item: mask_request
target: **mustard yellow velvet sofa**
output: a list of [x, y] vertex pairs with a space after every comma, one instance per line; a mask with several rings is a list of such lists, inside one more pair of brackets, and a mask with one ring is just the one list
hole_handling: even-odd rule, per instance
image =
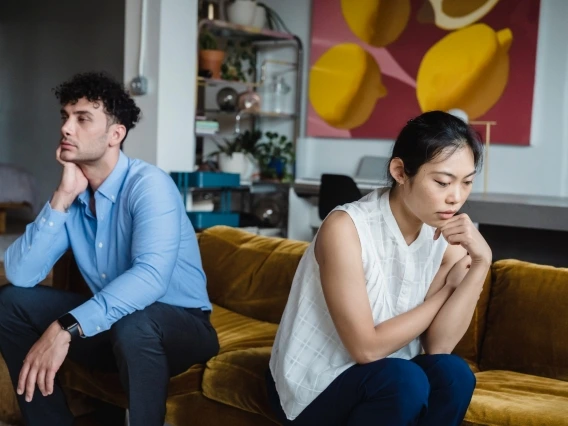
[[[198, 365], [171, 379], [167, 407], [167, 422], [176, 426], [273, 426], [277, 424], [270, 410], [265, 392], [264, 381], [272, 344], [298, 262], [307, 246], [304, 242], [257, 236], [229, 227], [214, 227], [198, 235], [205, 270], [208, 277], [208, 289], [214, 308], [211, 319], [218, 332], [221, 352], [205, 365]], [[467, 360], [477, 377], [477, 387], [463, 425], [498, 425], [551, 426], [568, 424], [568, 270], [509, 260], [494, 263], [488, 276], [471, 325], [455, 351]], [[126, 400], [116, 375], [105, 375], [88, 371], [70, 363], [65, 363], [60, 379], [67, 391], [75, 395], [79, 393], [125, 407]], [[55, 286], [81, 291], [86, 291], [72, 258], [67, 255], [57, 263], [54, 273]], [[0, 420], [16, 421], [18, 416], [5, 366], [0, 364]]]

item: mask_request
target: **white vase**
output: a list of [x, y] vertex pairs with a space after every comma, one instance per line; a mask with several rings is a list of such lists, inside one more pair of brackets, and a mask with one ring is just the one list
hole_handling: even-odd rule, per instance
[[253, 173], [255, 164], [253, 160], [247, 155], [243, 153], [233, 153], [231, 157], [226, 154], [222, 153], [219, 156], [219, 167], [222, 172], [239, 174], [241, 177], [241, 181], [250, 181]]
[[257, 28], [262, 29], [265, 27], [266, 23], [266, 10], [264, 7], [257, 5], [255, 11], [254, 17], [251, 26]]
[[255, 17], [257, 5], [256, 1], [250, 0], [236, 0], [227, 6], [227, 15], [229, 22], [239, 25], [247, 26], [251, 26]]

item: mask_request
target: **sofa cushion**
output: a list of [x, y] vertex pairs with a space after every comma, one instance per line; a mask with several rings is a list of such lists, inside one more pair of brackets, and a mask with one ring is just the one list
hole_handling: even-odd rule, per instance
[[211, 322], [217, 333], [220, 346], [220, 354], [231, 351], [242, 349], [270, 346], [273, 344], [278, 326], [272, 323], [260, 321], [234, 312], [217, 305], [213, 305], [213, 311], [211, 317]]
[[270, 407], [266, 391], [265, 376], [268, 367], [271, 351], [271, 347], [264, 347], [228, 352], [211, 359], [207, 364], [204, 374], [202, 386], [204, 396], [216, 401], [247, 411], [260, 414], [275, 420]]
[[487, 322], [480, 362], [480, 371], [493, 370], [507, 370], [568, 381], [568, 303], [568, 269], [543, 266], [514, 260], [498, 261], [493, 266], [494, 277], [487, 316]]
[[203, 231], [198, 237], [204, 268], [208, 281], [207, 289], [212, 302], [241, 314], [264, 321], [279, 323], [288, 297], [295, 271], [308, 243], [286, 239], [260, 236], [234, 228], [222, 226], [216, 226]]
[[477, 383], [473, 397], [464, 421], [464, 425], [493, 425], [554, 426], [567, 425], [568, 403], [568, 382], [545, 378], [513, 372], [496, 370], [476, 373]]
[[454, 353], [467, 360], [469, 364], [475, 366], [474, 371], [477, 370], [480, 354], [482, 341], [486, 323], [486, 317], [489, 300], [492, 278], [491, 270], [489, 270], [484, 285], [482, 292], [480, 296], [470, 324], [465, 334], [456, 347]]

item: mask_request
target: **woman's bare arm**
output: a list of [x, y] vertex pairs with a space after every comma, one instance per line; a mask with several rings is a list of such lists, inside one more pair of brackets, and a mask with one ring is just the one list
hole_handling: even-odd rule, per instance
[[444, 286], [421, 305], [405, 313], [381, 323], [375, 326], [368, 296], [362, 262], [362, 253], [360, 241], [354, 224], [347, 213], [338, 211], [332, 213], [324, 222], [318, 234], [315, 246], [315, 255], [319, 266], [323, 292], [333, 322], [344, 345], [354, 360], [360, 364], [368, 363], [385, 357], [406, 345], [425, 331], [430, 325], [438, 312], [454, 289]]

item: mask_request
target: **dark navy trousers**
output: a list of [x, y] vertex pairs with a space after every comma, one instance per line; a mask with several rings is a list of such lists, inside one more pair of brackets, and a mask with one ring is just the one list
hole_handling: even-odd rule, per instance
[[306, 426], [403, 426], [408, 425], [431, 426], [457, 426], [461, 424], [470, 402], [476, 383], [475, 377], [466, 362], [456, 355], [438, 354], [440, 355], [420, 355], [409, 361], [395, 358], [387, 358], [363, 365], [356, 364], [342, 373], [307, 407], [292, 421], [288, 420], [283, 412], [271, 373], [267, 372], [267, 386], [268, 394], [273, 410], [283, 425]]
[[[163, 426], [166, 412], [166, 402], [169, 378], [186, 370], [192, 365], [206, 362], [219, 351], [219, 345], [216, 332], [209, 320], [209, 314], [198, 309], [184, 308], [157, 302], [144, 309], [123, 317], [108, 330], [95, 336], [71, 342], [68, 358], [92, 370], [118, 372], [128, 399], [130, 426]], [[86, 296], [42, 286], [31, 288], [21, 288], [7, 285], [0, 288], [0, 350], [6, 362], [14, 387], [17, 383], [23, 361], [32, 345], [39, 339], [47, 327], [60, 316], [86, 301]], [[71, 426], [74, 420], [62, 389], [56, 381], [53, 394], [44, 398], [37, 388], [30, 403], [26, 402], [23, 396], [18, 396], [18, 401], [26, 426]]]

